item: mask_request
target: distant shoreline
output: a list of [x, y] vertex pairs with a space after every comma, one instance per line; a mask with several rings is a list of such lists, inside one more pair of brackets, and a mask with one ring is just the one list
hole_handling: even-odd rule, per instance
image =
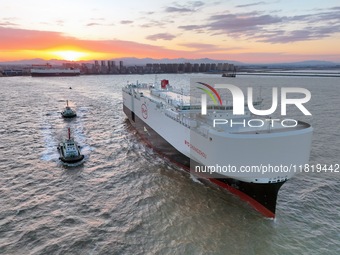
[[[271, 72], [265, 73], [262, 72], [258, 73], [237, 73], [236, 77], [223, 77], [225, 78], [232, 79], [232, 78], [236, 79], [238, 75], [239, 76], [278, 76], [283, 77], [281, 76], [292, 77], [308, 77], [329, 78], [340, 78], [340, 73], [338, 74], [317, 74], [313, 73], [309, 74], [289, 73], [269, 73]], [[134, 73], [132, 74], [80, 74], [80, 76], [88, 76], [92, 75], [94, 76], [101, 75], [99, 76], [106, 75], [118, 75], [116, 76], [125, 75], [148, 75], [146, 74], [142, 74]], [[27, 76], [32, 76], [30, 75], [12, 75], [8, 76], [4, 75], [0, 75], [0, 78], [10, 77]], [[152, 74], [175, 74], [173, 73], [149, 73]], [[210, 74], [217, 75], [216, 73], [195, 73], [198, 74]], [[179, 74], [189, 74], [187, 73], [176, 73]], [[49, 78], [47, 77], [41, 77], [44, 78]], [[59, 76], [55, 76], [53, 77], [57, 77]], [[34, 77], [32, 78], [36, 78], [38, 77]], [[51, 78], [51, 77], [52, 76], [48, 77]]]
[[[261, 71], [255, 72], [257, 71], [249, 72], [241, 72], [243, 71], [236, 73], [236, 77], [223, 77], [226, 78], [230, 79], [234, 78], [237, 78], [237, 76], [273, 76], [300, 77], [307, 77], [336, 78], [340, 78], [340, 71], [339, 73], [321, 72], [323, 73], [317, 72], [313, 73], [305, 72], [274, 72], [266, 71], [268, 72]], [[155, 75], [160, 74], [175, 74], [173, 73], [133, 73], [129, 74], [82, 74], [79, 76], [98, 75], [144, 75], [151, 74]], [[2, 77], [7, 77], [28, 76], [32, 76], [29, 74], [24, 74], [20, 75], [0, 75], [0, 79]], [[221, 75], [224, 73], [210, 72], [205, 72], [199, 73], [199, 72], [196, 74], [208, 74], [217, 75]], [[179, 74], [189, 74], [187, 73], [176, 73]]]
[[257, 73], [256, 72], [252, 73], [237, 73], [237, 76], [243, 76], [241, 75], [250, 76], [278, 76], [297, 77], [325, 77], [323, 78], [330, 77], [339, 77], [340, 79], [340, 73], [336, 74], [337, 73], [277, 73], [265, 72], [261, 72]]

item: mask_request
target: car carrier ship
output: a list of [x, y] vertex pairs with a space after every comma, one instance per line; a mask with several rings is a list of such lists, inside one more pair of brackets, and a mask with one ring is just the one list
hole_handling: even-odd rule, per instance
[[44, 65], [32, 65], [33, 67], [30, 71], [32, 77], [42, 77], [69, 76], [79, 76], [80, 74], [80, 70], [76, 68], [53, 68], [52, 65], [48, 64]]
[[[126, 115], [143, 140], [157, 152], [185, 169], [199, 178], [203, 178], [231, 192], [247, 202], [266, 217], [274, 218], [278, 193], [281, 186], [297, 172], [291, 167], [308, 163], [310, 154], [312, 137], [312, 127], [307, 123], [298, 121], [294, 127], [287, 127], [278, 122], [273, 125], [267, 118], [263, 120], [264, 125], [258, 127], [237, 125], [233, 127], [226, 125], [214, 125], [214, 118], [222, 119], [241, 123], [254, 117], [248, 110], [244, 116], [233, 115], [233, 107], [226, 103], [222, 105], [207, 104], [207, 115], [201, 115], [201, 104], [193, 104], [189, 95], [184, 95], [183, 91], [176, 91], [169, 84], [167, 80], [162, 80], [160, 86], [137, 83], [127, 85], [122, 89], [123, 97], [123, 110]], [[290, 171], [251, 171], [241, 171], [241, 168], [246, 166], [274, 168], [280, 167]], [[215, 171], [215, 169], [230, 166], [226, 171]], [[207, 167], [211, 170], [214, 165], [214, 171], [206, 171]], [[259, 122], [260, 116], [256, 116]]]

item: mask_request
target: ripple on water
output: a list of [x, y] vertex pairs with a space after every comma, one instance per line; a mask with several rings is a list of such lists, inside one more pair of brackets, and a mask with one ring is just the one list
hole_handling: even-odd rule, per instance
[[[10, 114], [5, 114], [0, 121], [0, 190], [1, 194], [0, 227], [0, 254], [192, 254], [327, 254], [336, 255], [340, 253], [339, 219], [340, 197], [339, 175], [335, 173], [320, 174], [316, 173], [298, 174], [280, 189], [276, 220], [266, 220], [234, 196], [193, 177], [163, 159], [142, 143], [122, 112], [121, 88], [127, 80], [154, 81], [154, 75], [137, 76], [85, 76], [70, 78], [33, 79], [29, 77], [1, 78], [1, 86], [6, 86], [7, 90], [2, 90], [0, 105], [1, 109], [11, 109]], [[312, 104], [314, 135], [311, 163], [338, 163], [339, 145], [337, 110], [339, 86], [334, 86], [334, 80], [325, 79], [265, 77], [240, 77], [234, 81], [244, 86], [274, 84], [285, 86], [292, 84], [310, 89], [314, 95]], [[66, 136], [68, 126], [72, 129], [73, 136], [80, 145], [85, 158], [84, 162], [77, 166], [65, 166], [58, 159], [57, 144]], [[66, 99], [76, 109], [78, 117], [71, 120], [61, 119], [60, 112], [65, 106]], [[192, 75], [159, 75], [184, 85]]]

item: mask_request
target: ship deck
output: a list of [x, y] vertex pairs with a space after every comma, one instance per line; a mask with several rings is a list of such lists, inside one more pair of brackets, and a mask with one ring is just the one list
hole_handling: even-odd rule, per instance
[[[136, 87], [138, 96], [147, 98], [152, 102], [163, 108], [166, 116], [207, 137], [209, 130], [214, 130], [221, 134], [225, 133], [237, 135], [255, 135], [273, 133], [281, 133], [305, 129], [310, 127], [310, 124], [300, 121], [296, 121], [294, 127], [291, 122], [290, 125], [283, 125], [281, 121], [276, 121], [267, 116], [257, 116], [253, 115], [248, 112], [243, 116], [236, 116], [232, 114], [233, 107], [230, 105], [224, 105], [220, 106], [212, 105], [207, 105], [207, 115], [201, 115], [201, 108], [200, 104], [190, 105], [191, 99], [190, 95], [185, 95], [177, 91], [150, 89], [146, 87]], [[221, 121], [217, 125], [216, 122], [217, 119]], [[230, 125], [233, 121], [235, 125]]]

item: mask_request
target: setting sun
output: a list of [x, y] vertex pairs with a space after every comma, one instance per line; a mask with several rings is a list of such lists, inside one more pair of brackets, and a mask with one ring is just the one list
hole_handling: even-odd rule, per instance
[[57, 51], [53, 52], [54, 55], [58, 57], [64, 59], [62, 60], [73, 61], [77, 61], [81, 58], [87, 55], [86, 53], [70, 50], [64, 50], [62, 51]]

